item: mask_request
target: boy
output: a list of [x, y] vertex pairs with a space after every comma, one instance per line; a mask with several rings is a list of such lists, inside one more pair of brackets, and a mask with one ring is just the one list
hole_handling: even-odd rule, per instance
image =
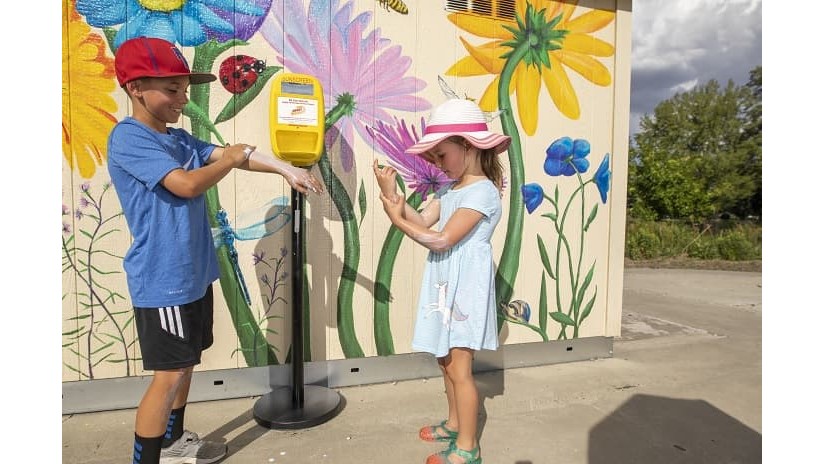
[[226, 444], [206, 442], [183, 428], [184, 414], [194, 366], [200, 363], [201, 352], [212, 345], [212, 283], [220, 276], [208, 218], [204, 193], [235, 168], [280, 174], [298, 191], [323, 192], [322, 184], [307, 171], [256, 151], [254, 146], [243, 144], [219, 147], [197, 139], [184, 130], [166, 126], [177, 122], [188, 99], [188, 86], [210, 82], [216, 79], [215, 75], [191, 72], [183, 55], [173, 44], [158, 38], [138, 37], [122, 43], [115, 55], [115, 75], [131, 101], [132, 113], [113, 128], [108, 141], [108, 169], [134, 241], [123, 260], [145, 369], [154, 371], [153, 379], [137, 408], [133, 464], [204, 464], [219, 461], [227, 452]]

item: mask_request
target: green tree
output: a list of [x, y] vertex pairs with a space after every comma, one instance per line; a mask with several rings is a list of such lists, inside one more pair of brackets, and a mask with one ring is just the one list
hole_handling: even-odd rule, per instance
[[[635, 136], [630, 151], [631, 164], [629, 173], [628, 198], [632, 216], [649, 219], [682, 218], [700, 221], [725, 213], [741, 215], [752, 214], [754, 199], [758, 194], [761, 199], [761, 67], [751, 70], [751, 81], [741, 88], [730, 81], [723, 89], [715, 79], [684, 93], [679, 93], [657, 105], [652, 115], [645, 115], [640, 122], [641, 129]], [[761, 200], [758, 206], [761, 215]]]

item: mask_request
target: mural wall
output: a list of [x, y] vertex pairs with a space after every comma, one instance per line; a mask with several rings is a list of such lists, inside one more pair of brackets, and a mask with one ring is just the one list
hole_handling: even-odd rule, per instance
[[[324, 181], [327, 193], [306, 197], [305, 360], [329, 360], [408, 353], [427, 250], [404, 237], [384, 216], [371, 168], [374, 159], [396, 166], [408, 204], [420, 208], [448, 178], [431, 165], [402, 153], [421, 136], [430, 109], [446, 99], [445, 91], [476, 100], [485, 111], [502, 111], [491, 127], [513, 137], [511, 148], [501, 155], [505, 169], [504, 216], [494, 236], [500, 340], [505, 344], [619, 335], [622, 278], [630, 68], [630, 1], [464, 0], [63, 0], [63, 279], [62, 320], [63, 378], [64, 382], [144, 375], [122, 263], [131, 239], [106, 167], [108, 132], [131, 111], [124, 91], [116, 86], [113, 53], [125, 39], [140, 35], [155, 36], [177, 43], [195, 71], [216, 73], [219, 81], [190, 88], [190, 101], [178, 126], [216, 144], [247, 142], [271, 154], [269, 127], [270, 80], [280, 72], [310, 73], [323, 83], [326, 113], [325, 151], [312, 172]], [[291, 361], [290, 187], [278, 176], [236, 170], [206, 193], [222, 278], [216, 283], [215, 342], [196, 371], [279, 364]]]

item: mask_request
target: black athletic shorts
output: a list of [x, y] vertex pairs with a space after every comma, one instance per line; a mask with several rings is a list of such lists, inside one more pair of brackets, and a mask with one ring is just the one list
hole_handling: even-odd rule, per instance
[[188, 304], [157, 308], [144, 308], [134, 307], [136, 327], [142, 356], [144, 370], [169, 370], [190, 367], [200, 363], [202, 351], [213, 345], [213, 304], [212, 285], [210, 285], [202, 298]]

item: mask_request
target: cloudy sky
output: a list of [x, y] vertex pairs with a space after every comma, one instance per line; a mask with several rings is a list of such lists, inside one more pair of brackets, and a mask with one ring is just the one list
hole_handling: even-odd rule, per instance
[[740, 85], [747, 82], [750, 70], [762, 63], [762, 0], [633, 0], [632, 26], [631, 133], [637, 132], [639, 119], [645, 114], [651, 114], [658, 103], [673, 96], [676, 92], [689, 90], [714, 78], [724, 85], [730, 79]]

